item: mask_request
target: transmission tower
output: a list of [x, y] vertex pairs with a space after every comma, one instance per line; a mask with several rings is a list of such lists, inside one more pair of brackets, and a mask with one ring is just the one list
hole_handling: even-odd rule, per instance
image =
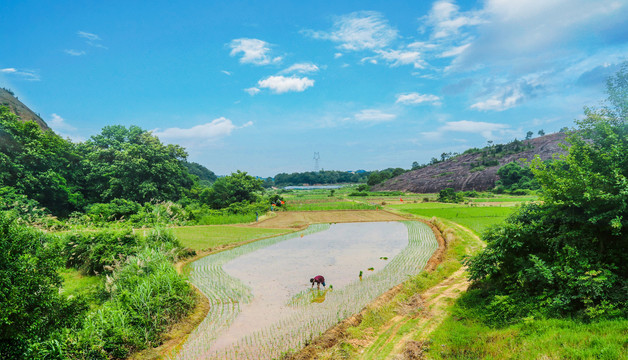
[[319, 170], [319, 163], [320, 157], [319, 152], [314, 152], [314, 158], [313, 156], [314, 162], [314, 169], [317, 173]]

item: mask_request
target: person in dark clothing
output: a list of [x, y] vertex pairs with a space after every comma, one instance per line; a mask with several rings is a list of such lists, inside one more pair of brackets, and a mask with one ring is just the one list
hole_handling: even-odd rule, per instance
[[315, 277], [310, 279], [311, 285], [312, 283], [312, 289], [315, 283], [317, 284], [317, 289], [321, 289], [320, 288], [321, 283], [325, 289], [325, 285], [326, 286], [324, 277], [320, 275], [318, 275]]

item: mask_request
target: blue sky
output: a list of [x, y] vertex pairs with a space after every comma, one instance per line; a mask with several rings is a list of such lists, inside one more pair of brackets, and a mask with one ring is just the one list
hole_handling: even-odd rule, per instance
[[503, 142], [525, 137], [527, 131], [555, 132], [583, 115], [583, 105], [597, 106], [604, 97], [605, 78], [615, 72], [621, 62], [628, 60], [628, 0], [577, 0], [397, 1], [153, 1], [149, 2], [93, 1], [76, 2], [60, 1], [6, 1], [0, 14], [0, 86], [10, 88], [60, 134], [81, 142], [110, 124], [137, 125], [154, 132], [162, 141], [185, 146], [191, 161], [199, 162], [218, 174], [228, 174], [238, 169], [263, 177], [283, 172], [311, 171], [314, 167], [313, 152], [320, 153], [320, 167], [327, 170], [372, 170], [393, 167], [409, 168], [414, 160], [423, 163], [440, 154], [485, 145], [488, 140]]

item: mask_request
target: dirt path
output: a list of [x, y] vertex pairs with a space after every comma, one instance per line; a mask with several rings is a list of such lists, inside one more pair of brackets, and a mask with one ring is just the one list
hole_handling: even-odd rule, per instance
[[407, 220], [407, 218], [384, 210], [327, 210], [325, 211], [312, 211], [276, 212], [274, 216], [258, 222], [246, 225], [252, 227], [277, 228], [295, 228], [311, 224], [320, 223], [366, 222], [389, 221], [398, 221]]
[[[368, 342], [362, 344], [361, 359], [381, 358], [382, 353], [387, 354], [386, 358], [405, 359], [422, 359], [423, 341], [428, 339], [430, 334], [442, 323], [448, 314], [447, 309], [462, 293], [466, 291], [470, 283], [467, 279], [466, 272], [466, 267], [462, 267], [442, 282], [421, 294], [419, 299], [411, 299], [412, 309], [405, 309], [404, 314], [395, 316], [385, 324], [379, 332], [379, 336], [370, 338]], [[454, 224], [461, 230], [466, 232], [476, 239], [480, 240], [478, 236], [468, 229], [458, 224]], [[405, 327], [404, 331], [400, 330]]]

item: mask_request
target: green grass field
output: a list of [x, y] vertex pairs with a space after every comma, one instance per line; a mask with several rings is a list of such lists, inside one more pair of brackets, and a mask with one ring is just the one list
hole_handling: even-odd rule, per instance
[[474, 203], [479, 202], [531, 202], [539, 200], [538, 196], [534, 196], [530, 196], [512, 197], [513, 196], [497, 197], [486, 197], [472, 198], [468, 198], [469, 201]]
[[284, 229], [251, 228], [245, 227], [214, 225], [208, 226], [176, 227], [172, 229], [173, 233], [181, 242], [183, 246], [193, 249], [200, 250], [228, 244], [237, 243], [289, 232], [291, 231]]
[[492, 327], [484, 324], [472, 316], [466, 317], [458, 305], [454, 305], [454, 315], [450, 316], [431, 336], [432, 342], [427, 353], [429, 358], [436, 359], [596, 359], [628, 359], [628, 332], [628, 320], [623, 319], [598, 321], [587, 323], [569, 319], [529, 319], [504, 327]]
[[376, 206], [359, 202], [347, 201], [318, 201], [316, 202], [298, 202], [288, 203], [287, 207], [288, 211], [310, 211], [333, 210], [374, 210]]
[[389, 205], [389, 207], [412, 214], [430, 218], [433, 217], [438, 217], [450, 220], [466, 227], [472, 230], [477, 234], [481, 234], [484, 230], [490, 226], [501, 223], [511, 214], [519, 208], [515, 207], [503, 207], [497, 206], [475, 207], [456, 204], [434, 203], [420, 203], [416, 204], [401, 204]]

